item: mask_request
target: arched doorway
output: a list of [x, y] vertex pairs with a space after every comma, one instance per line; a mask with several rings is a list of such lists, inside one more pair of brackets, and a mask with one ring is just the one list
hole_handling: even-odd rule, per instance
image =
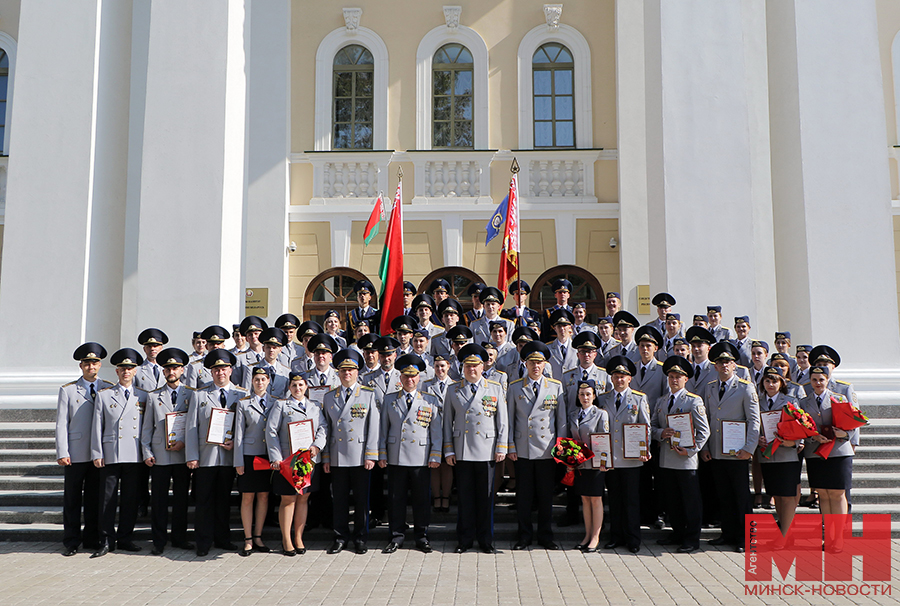
[[[359, 280], [369, 278], [360, 272], [354, 269], [346, 267], [335, 267], [322, 272], [311, 281], [304, 295], [303, 314], [303, 320], [313, 320], [323, 325], [325, 313], [332, 308], [341, 314], [342, 328], [346, 329], [349, 311], [358, 306], [353, 291], [353, 286]], [[377, 293], [373, 293], [372, 305], [377, 308]]]
[[471, 297], [467, 296], [467, 290], [472, 283], [485, 281], [478, 274], [466, 268], [455, 266], [450, 267], [443, 267], [432, 272], [425, 277], [420, 283], [418, 287], [418, 293], [426, 292], [431, 283], [435, 280], [441, 278], [445, 279], [450, 285], [450, 298], [456, 298], [461, 304], [465, 312], [472, 309]]
[[570, 305], [579, 302], [585, 303], [587, 321], [595, 324], [599, 317], [605, 316], [605, 291], [594, 275], [579, 267], [571, 265], [560, 265], [549, 269], [539, 276], [532, 288], [529, 300], [529, 306], [541, 312], [546, 309], [555, 305], [556, 301], [551, 285], [556, 280], [562, 278], [568, 279], [573, 286], [569, 301]]

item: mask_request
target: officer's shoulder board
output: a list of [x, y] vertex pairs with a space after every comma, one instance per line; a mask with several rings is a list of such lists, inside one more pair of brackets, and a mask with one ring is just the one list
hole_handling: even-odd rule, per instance
[[197, 359], [192, 361], [191, 364], [197, 364], [202, 362], [203, 360], [203, 358], [199, 358]]
[[712, 385], [716, 383], [717, 381], [717, 379], [715, 379], [708, 382], [708, 385]]
[[801, 387], [804, 387], [810, 385], [810, 382], [808, 381], [801, 384]]
[[637, 395], [646, 397], [646, 394], [642, 392], [632, 389], [632, 393]]
[[252, 394], [246, 396], [241, 398], [241, 401], [245, 400], [249, 400], [252, 399]]
[[150, 391], [150, 393], [161, 393], [166, 389], [167, 385], [163, 385], [163, 386], [157, 388]]
[[687, 396], [695, 398], [701, 398], [698, 395], [691, 392], [687, 392], [687, 391], [685, 392]]
[[789, 381], [790, 384], [800, 386], [799, 384], [794, 381]]
[[657, 360], [657, 362], [656, 360], [657, 365], [662, 366], [663, 364], [663, 362], [661, 362]]
[[250, 391], [240, 386], [234, 386], [236, 390], [246, 392]]
[[498, 385], [496, 386], [502, 387], [501, 383], [494, 381], [493, 381], [489, 379], [485, 379], [486, 383], [491, 384]]
[[110, 385], [99, 390], [100, 391], [105, 391], [113, 388], [115, 386], [111, 384]]
[[509, 383], [510, 386], [523, 381], [525, 380], [525, 377], [521, 377], [519, 378], [514, 380]]
[[748, 367], [738, 364], [736, 364], [737, 369], [738, 368], [742, 368], [748, 371], [749, 373], [749, 371]]
[[841, 384], [850, 386], [851, 384], [851, 383], [844, 381], [835, 379], [835, 382]]
[[77, 380], [75, 380], [60, 386], [62, 387], [66, 387], [77, 384]]
[[750, 385], [751, 385], [751, 382], [745, 379], [738, 377], [738, 381], [743, 384]]
[[374, 388], [370, 386], [361, 385], [360, 388], [361, 390], [374, 392]]
[[560, 384], [561, 385], [562, 384], [561, 381], [549, 377], [545, 377], [545, 380], [550, 383]]

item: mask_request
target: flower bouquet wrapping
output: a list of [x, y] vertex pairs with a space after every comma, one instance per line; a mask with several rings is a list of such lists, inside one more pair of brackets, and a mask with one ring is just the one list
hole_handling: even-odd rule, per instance
[[858, 407], [853, 405], [845, 396], [838, 394], [831, 395], [832, 422], [832, 426], [845, 431], [849, 431], [868, 424], [869, 419], [866, 415], [862, 413]]
[[[312, 455], [308, 449], [300, 449], [281, 462], [279, 471], [289, 484], [294, 487], [298, 494], [305, 488], [311, 484], [311, 478], [314, 465], [312, 461]], [[254, 468], [259, 470], [270, 469], [270, 465], [268, 461], [260, 457], [254, 458]]]
[[[556, 443], [552, 450], [552, 456], [558, 462], [571, 468], [576, 467], [594, 456], [593, 452], [584, 444], [570, 438], [557, 438]], [[562, 481], [562, 485], [572, 486], [574, 482], [574, 470], [568, 469]]]
[[781, 439], [776, 438], [768, 443], [761, 453], [763, 457], [768, 459], [772, 457], [784, 440], [796, 441], [818, 435], [816, 425], [810, 415], [794, 403], [789, 401], [782, 409], [781, 419], [777, 425], [777, 432]]

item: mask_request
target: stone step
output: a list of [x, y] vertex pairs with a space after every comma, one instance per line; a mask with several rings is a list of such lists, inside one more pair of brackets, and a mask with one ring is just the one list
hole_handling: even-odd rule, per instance
[[869, 417], [869, 424], [860, 428], [861, 435], [868, 435], [882, 433], [900, 434], [900, 417], [896, 418], [873, 418]]
[[55, 450], [45, 449], [7, 449], [0, 452], [0, 462], [16, 462], [20, 461], [25, 462], [51, 462], [55, 463], [57, 459]]
[[55, 422], [56, 416], [56, 408], [37, 408], [5, 409], [0, 409], [0, 423], [25, 422]]
[[21, 435], [14, 437], [0, 437], [0, 454], [3, 450], [12, 449], [40, 449], [55, 450], [55, 438], [51, 436], [47, 437]]
[[42, 462], [12, 461], [0, 461], [0, 476], [58, 476], [62, 477], [65, 469], [54, 461], [52, 463]]
[[0, 507], [23, 505], [42, 506], [46, 508], [57, 508], [61, 509], [63, 505], [63, 497], [64, 493], [62, 489], [58, 490], [0, 490]]
[[32, 437], [55, 438], [55, 423], [35, 422], [0, 422], [0, 438], [7, 437], [13, 438]]
[[63, 476], [32, 476], [0, 475], [0, 491], [41, 491], [48, 490], [57, 491], [62, 491], [64, 483]]
[[896, 445], [900, 445], [900, 433], [876, 433], [860, 432], [860, 444], [859, 449], [877, 448], [879, 449], [884, 446]]
[[854, 467], [857, 460], [862, 459], [866, 459], [889, 460], [893, 462], [900, 460], [900, 445], [881, 445], [866, 447], [861, 444], [855, 454]]

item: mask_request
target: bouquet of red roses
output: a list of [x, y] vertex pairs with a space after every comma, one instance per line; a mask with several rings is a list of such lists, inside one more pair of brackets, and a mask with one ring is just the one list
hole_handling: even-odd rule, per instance
[[845, 396], [838, 394], [831, 395], [832, 422], [832, 426], [845, 431], [849, 431], [868, 424], [869, 419], [866, 415], [862, 413], [858, 407], [853, 405]]
[[[311, 478], [314, 467], [312, 460], [312, 455], [308, 449], [299, 449], [287, 459], [283, 460], [280, 464], [279, 472], [288, 482], [300, 494], [302, 490], [311, 484]], [[254, 460], [254, 469], [270, 469], [269, 462], [257, 456]]]
[[[594, 456], [593, 452], [584, 444], [570, 438], [557, 438], [556, 443], [552, 450], [552, 456], [558, 462], [565, 465], [570, 468], [575, 467], [588, 460]], [[568, 486], [572, 486], [574, 482], [574, 472], [569, 468], [562, 480], [562, 484]]]
[[777, 432], [781, 439], [776, 438], [768, 443], [761, 453], [764, 458], [771, 458], [780, 446], [783, 440], [800, 440], [814, 436], [818, 434], [816, 425], [810, 415], [793, 402], [788, 401], [782, 410], [781, 419], [777, 425]]

